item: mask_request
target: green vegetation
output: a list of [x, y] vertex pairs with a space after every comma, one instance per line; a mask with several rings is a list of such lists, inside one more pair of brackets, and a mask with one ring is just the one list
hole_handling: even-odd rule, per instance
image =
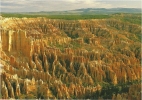
[[139, 13], [134, 14], [130, 13], [115, 13], [117, 14], [112, 14], [112, 17], [115, 19], [119, 19], [124, 22], [129, 22], [129, 23], [141, 25], [141, 14]]
[[141, 25], [141, 18], [139, 17], [140, 18], [135, 17], [131, 17], [131, 18], [126, 16], [124, 17], [120, 20], [128, 22], [135, 24], [137, 24]]
[[105, 83], [100, 85], [102, 85], [102, 90], [100, 91], [98, 91], [90, 95], [86, 95], [85, 98], [89, 98], [94, 99], [95, 98], [96, 99], [100, 97], [104, 99], [108, 99], [112, 98], [113, 93], [114, 94], [118, 94], [119, 92], [119, 94], [124, 93], [128, 93], [129, 91], [130, 86], [135, 84], [139, 84], [142, 82], [140, 81], [137, 80], [133, 81], [125, 83], [118, 84], [116, 85], [106, 83], [108, 84]]
[[84, 38], [84, 42], [88, 44], [89, 44], [89, 38]]
[[41, 12], [41, 14], [37, 12], [38, 13], [1, 13], [1, 16], [6, 17], [15, 17], [22, 18], [26, 17], [27, 18], [31, 18], [44, 17], [52, 19], [60, 19], [71, 20], [92, 19], [102, 19], [113, 18], [118, 20], [118, 19], [124, 22], [129, 22], [129, 23], [141, 25], [141, 13], [120, 13], [104, 14], [97, 14], [93, 13], [91, 14], [85, 13], [87, 14], [83, 13], [85, 14], [76, 13], [78, 14], [55, 14], [54, 15], [46, 13], [42, 14]]
[[51, 15], [46, 17], [49, 17], [47, 18], [56, 19], [60, 19], [73, 20], [87, 19], [99, 19], [110, 18], [110, 16], [108, 15]]
[[47, 17], [43, 15], [35, 15], [25, 14], [13, 13], [1, 13], [1, 16], [4, 17], [13, 17], [24, 18], [25, 17], [30, 18], [43, 17]]
[[12, 17], [25, 18], [23, 17], [30, 18], [45, 17], [51, 19], [59, 19], [72, 20], [76, 20], [91, 19], [104, 19], [113, 18], [118, 20], [118, 19], [124, 22], [129, 22], [129, 23], [141, 25], [141, 14], [139, 13], [134, 14], [132, 13], [121, 13], [105, 14], [86, 14], [88, 13], [84, 14], [78, 14], [80, 13], [76, 14], [63, 14], [65, 15], [59, 14], [53, 14], [55, 15], [47, 14], [31, 13], [32, 14], [26, 13], [1, 13], [1, 16], [6, 17]]
[[71, 39], [75, 39], [79, 37], [78, 33], [74, 34], [70, 34], [69, 32], [66, 32], [67, 36], [73, 38]]
[[21, 18], [25, 17], [29, 18], [44, 17], [52, 19], [59, 19], [72, 20], [87, 19], [99, 19], [110, 18], [110, 15], [46, 15], [32, 14], [26, 14], [12, 13], [2, 13], [1, 15], [4, 17], [16, 17]]
[[53, 45], [57, 48], [59, 48], [63, 53], [63, 51], [65, 47], [65, 45], [55, 44], [57, 45]]
[[81, 45], [77, 42], [74, 41], [72, 42], [71, 43], [74, 49], [81, 48]]

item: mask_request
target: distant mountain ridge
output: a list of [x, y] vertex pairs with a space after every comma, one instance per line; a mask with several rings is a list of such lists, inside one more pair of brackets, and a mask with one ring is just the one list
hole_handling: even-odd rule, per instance
[[[123, 13], [141, 13], [141, 8], [81, 8], [79, 9], [70, 10], [62, 11], [47, 11], [33, 12], [8, 12], [11, 13], [28, 14], [31, 14], [36, 15], [34, 14], [39, 15], [69, 15], [73, 14], [77, 15], [90, 14], [88, 15], [103, 14], [108, 14]], [[6, 12], [1, 12], [4, 13]]]
[[121, 13], [141, 13], [141, 8], [83, 8], [79, 9], [72, 10], [62, 11], [52, 11], [46, 12], [48, 11], [42, 11], [38, 13], [54, 14], [106, 14]]

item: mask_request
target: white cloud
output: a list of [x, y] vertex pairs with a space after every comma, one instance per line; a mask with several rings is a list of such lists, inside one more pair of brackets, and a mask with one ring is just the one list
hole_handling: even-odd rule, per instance
[[13, 6], [15, 7], [11, 6], [0, 6], [0, 8], [5, 9], [15, 9], [24, 8], [21, 6]]
[[85, 3], [86, 4], [91, 4], [95, 2], [92, 0], [86, 0]]
[[2, 9], [2, 11], [12, 12], [17, 11], [26, 11], [24, 12], [31, 11], [36, 11], [34, 12], [41, 11], [55, 11], [70, 10], [82, 8], [109, 8], [116, 7], [114, 8], [119, 7], [130, 7], [128, 8], [132, 7], [134, 8], [138, 7], [140, 8], [141, 6], [140, 1], [132, 0], [127, 1], [129, 0], [2, 0], [1, 3], [0, 9]]
[[67, 0], [65, 1], [72, 2], [77, 2], [79, 0]]

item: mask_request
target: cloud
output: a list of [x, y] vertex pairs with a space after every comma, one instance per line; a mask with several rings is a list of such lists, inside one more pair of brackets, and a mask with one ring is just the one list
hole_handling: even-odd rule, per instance
[[141, 7], [140, 3], [141, 5], [140, 1], [132, 0], [127, 1], [129, 0], [3, 0], [1, 1], [1, 5], [0, 7], [3, 12], [29, 12], [34, 11], [32, 12], [45, 11], [61, 11], [77, 9], [82, 8], [111, 8], [116, 7], [114, 8], [119, 7], [130, 7], [128, 8], [132, 7], [135, 8], [139, 7], [139, 8]]

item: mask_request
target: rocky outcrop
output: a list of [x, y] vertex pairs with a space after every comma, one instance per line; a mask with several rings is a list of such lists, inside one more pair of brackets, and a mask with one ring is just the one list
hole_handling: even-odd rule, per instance
[[[0, 34], [1, 40], [0, 49], [1, 57], [0, 61], [3, 65], [2, 78], [2, 99], [15, 98], [32, 98], [57, 99], [87, 98], [95, 93], [97, 93], [103, 88], [103, 84], [106, 83], [115, 85], [140, 80], [141, 75], [140, 56], [140, 47], [141, 43], [130, 38], [130, 34], [140, 34], [140, 28], [135, 25], [126, 25], [122, 22], [117, 21], [113, 20], [81, 20], [77, 21], [57, 20], [52, 20], [43, 18], [39, 18], [21, 19], [16, 18], [8, 20], [4, 19], [2, 21], [1, 36]], [[118, 100], [129, 97], [124, 94], [116, 94], [118, 95], [113, 95], [113, 99], [118, 99]], [[130, 87], [129, 91], [130, 95], [132, 90]], [[9, 26], [5, 23], [10, 22]], [[139, 94], [135, 94], [136, 97], [137, 95], [139, 99]]]

